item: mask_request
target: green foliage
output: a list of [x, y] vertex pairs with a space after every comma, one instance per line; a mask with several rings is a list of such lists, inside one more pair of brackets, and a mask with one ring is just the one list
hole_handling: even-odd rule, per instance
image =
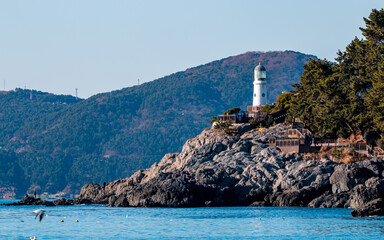
[[276, 101], [278, 106], [278, 109], [281, 110], [290, 108], [291, 103], [293, 95], [293, 93], [291, 92], [287, 92], [283, 93], [278, 97]]
[[291, 92], [284, 92], [278, 97], [276, 101], [277, 103], [275, 104], [265, 105], [262, 110], [267, 113], [270, 114], [283, 110], [291, 108], [290, 107], [293, 95], [293, 93]]
[[371, 145], [375, 145], [378, 141], [380, 138], [380, 134], [376, 131], [372, 130], [368, 130], [367, 132], [366, 130], [364, 137], [366, 140], [367, 144]]
[[255, 119], [251, 119], [249, 122], [251, 126], [252, 129], [254, 129], [262, 127], [262, 123], [258, 121]]
[[367, 135], [370, 142], [374, 141], [378, 143], [377, 139], [384, 131], [384, 11], [374, 9], [368, 18], [364, 18], [367, 28], [360, 28], [365, 38], [361, 39], [355, 38], [346, 48], [344, 52], [338, 51], [337, 63], [332, 63], [325, 60], [312, 60], [304, 66], [304, 71], [299, 84], [294, 85], [295, 89], [289, 112], [290, 117], [295, 116], [300, 118], [310, 129], [321, 137], [346, 137], [353, 133]]
[[[215, 116], [234, 105], [244, 107], [251, 104], [253, 89], [253, 70], [261, 58], [268, 71], [268, 75], [271, 79], [271, 97], [277, 97], [279, 92], [291, 89], [291, 84], [297, 81], [302, 72], [301, 67], [311, 56], [290, 51], [265, 53], [251, 52], [213, 62], [170, 75], [160, 79], [137, 86], [107, 93], [99, 94], [84, 100], [68, 96], [60, 96], [34, 91], [18, 89], [16, 91], [0, 92], [0, 146], [11, 154], [0, 158], [0, 164], [6, 164], [8, 170], [0, 176], [0, 182], [16, 186], [23, 195], [30, 185], [37, 185], [41, 187], [41, 192], [47, 191], [53, 193], [63, 190], [67, 186], [71, 186], [78, 192], [83, 184], [95, 182], [102, 183], [129, 176], [137, 170], [148, 167], [162, 158], [165, 153], [179, 151], [186, 140], [195, 136], [208, 126], [209, 116]], [[8, 169], [16, 169], [19, 177], [11, 177], [12, 173]], [[32, 91], [32, 100], [29, 98]], [[18, 165], [22, 171], [18, 171]]]
[[331, 154], [335, 159], [340, 159], [343, 155], [342, 150], [334, 148]]
[[294, 96], [291, 100], [291, 106], [289, 111], [291, 115], [300, 118], [312, 132], [316, 133], [321, 137], [337, 137], [340, 131], [345, 131], [347, 126], [344, 123], [343, 109], [339, 106], [345, 106], [345, 98], [343, 98], [341, 90], [337, 83], [337, 79], [334, 74], [335, 72], [335, 68], [334, 64], [325, 60], [312, 60], [304, 66], [304, 71], [299, 84], [293, 85], [296, 89], [294, 92]]
[[236, 108], [232, 108], [228, 110], [227, 110], [222, 114], [224, 115], [230, 115], [235, 114], [239, 112], [240, 112], [241, 108], [239, 107], [234, 107]]
[[274, 104], [268, 104], [264, 106], [263, 105], [262, 111], [269, 113], [272, 113], [275, 108], [276, 105]]
[[209, 122], [210, 124], [214, 124], [213, 123], [218, 121], [217, 117], [215, 116], [213, 116], [211, 120]]
[[24, 174], [22, 169], [18, 163], [16, 155], [14, 153], [2, 150], [0, 150], [0, 161], [1, 165], [0, 170], [0, 187], [16, 187], [15, 191], [17, 195], [22, 195], [24, 190], [27, 186], [26, 187], [25, 181]]
[[270, 116], [269, 115], [265, 122], [265, 127], [269, 128], [270, 127], [274, 125], [274, 122], [272, 117]]
[[251, 119], [249, 122], [251, 126], [252, 129], [260, 128], [265, 127], [263, 128], [268, 128], [276, 124], [274, 123], [276, 122], [274, 122], [272, 117], [271, 116], [267, 116], [269, 117], [264, 121], [258, 121], [255, 119]]
[[220, 122], [217, 122], [217, 125], [216, 123], [214, 128], [217, 129], [228, 129], [232, 124], [232, 122], [230, 121], [224, 121]]
[[220, 129], [224, 130], [224, 132], [228, 134], [232, 133], [232, 131], [230, 127], [232, 126], [232, 122], [230, 121], [224, 121], [222, 122], [218, 122], [216, 123], [214, 128], [216, 129]]

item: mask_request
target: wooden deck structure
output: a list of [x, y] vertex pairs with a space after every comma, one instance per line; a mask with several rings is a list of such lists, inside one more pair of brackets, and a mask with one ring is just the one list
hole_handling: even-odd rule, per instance
[[219, 122], [228, 121], [232, 122], [233, 123], [244, 123], [248, 122], [248, 116], [247, 112], [241, 111], [238, 112], [238, 113], [227, 115], [219, 115], [217, 118]]
[[268, 114], [262, 110], [264, 106], [247, 106], [247, 110], [249, 119], [254, 119], [260, 122], [267, 120]]

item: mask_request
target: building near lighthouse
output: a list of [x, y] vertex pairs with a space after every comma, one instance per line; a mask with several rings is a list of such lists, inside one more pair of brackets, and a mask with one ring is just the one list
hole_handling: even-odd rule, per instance
[[[269, 127], [276, 124], [285, 122], [287, 115], [287, 108], [267, 112], [269, 108], [264, 108], [268, 103], [268, 92], [267, 70], [260, 62], [254, 69], [252, 105], [247, 107], [247, 111], [243, 111], [238, 107], [227, 110], [223, 115], [219, 115], [213, 122], [213, 128], [217, 127], [223, 129], [227, 133], [234, 134], [239, 134], [245, 129], [250, 128]], [[366, 139], [362, 139], [350, 141], [345, 139], [316, 139], [316, 137], [310, 130], [306, 129], [304, 123], [297, 118], [293, 117], [291, 126], [281, 135], [269, 136], [266, 144], [277, 148], [284, 153], [310, 153], [321, 150], [323, 146], [332, 147], [336, 147], [336, 149], [346, 149], [350, 152], [354, 148], [354, 156], [363, 155], [370, 157], [379, 157], [384, 158], [384, 150], [376, 146], [373, 148], [367, 145]], [[230, 132], [229, 125], [234, 132]], [[223, 122], [227, 124], [219, 125]], [[241, 124], [243, 123], [251, 123], [249, 124]]]
[[[267, 70], [260, 62], [254, 69], [252, 106], [247, 106], [247, 111], [242, 111], [238, 107], [227, 110], [224, 114], [217, 117], [218, 122], [241, 123], [251, 123], [259, 123], [258, 125], [267, 127], [271, 126], [271, 120], [274, 123], [280, 123], [284, 122], [287, 115], [287, 110], [283, 109], [269, 114], [267, 111], [263, 111], [263, 109], [268, 103], [268, 91]], [[311, 145], [313, 136], [309, 130], [304, 128], [304, 125], [300, 122], [295, 122], [283, 137], [277, 136], [269, 138], [267, 144], [278, 148], [283, 152], [307, 153], [315, 151], [315, 147]]]

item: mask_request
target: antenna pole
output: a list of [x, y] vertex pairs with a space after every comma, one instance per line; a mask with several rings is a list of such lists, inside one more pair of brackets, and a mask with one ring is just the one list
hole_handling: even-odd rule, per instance
[[138, 78], [138, 85], [140, 85], [140, 80]]
[[76, 90], [76, 98], [78, 98], [78, 88], [74, 89]]

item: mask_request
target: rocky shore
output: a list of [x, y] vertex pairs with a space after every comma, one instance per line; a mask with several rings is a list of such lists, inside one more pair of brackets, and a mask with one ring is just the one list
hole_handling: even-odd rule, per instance
[[22, 205], [42, 205], [49, 206], [68, 205], [73, 205], [88, 204], [92, 204], [93, 202], [86, 199], [67, 199], [63, 198], [54, 200], [53, 201], [43, 200], [39, 198], [36, 198], [27, 196], [22, 200], [14, 203], [4, 204], [7, 205], [15, 205], [13, 206]]
[[80, 196], [74, 200], [58, 200], [54, 205], [89, 203], [121, 207], [191, 207], [214, 206], [295, 206], [325, 208], [353, 208], [352, 216], [383, 215], [384, 169], [384, 161], [380, 159], [374, 159], [349, 164], [337, 163], [328, 159], [315, 160], [305, 159], [299, 154], [289, 154], [281, 153], [276, 147], [271, 147], [266, 144], [270, 137], [281, 135], [289, 128], [284, 123], [262, 131], [256, 129], [251, 130], [249, 124], [238, 125], [236, 130], [237, 134], [229, 135], [218, 129], [206, 129], [198, 136], [187, 141], [180, 153], [167, 153], [160, 162], [154, 164], [148, 169], [138, 171], [129, 178], [117, 180], [102, 186], [98, 184], [88, 184], [82, 187]]

